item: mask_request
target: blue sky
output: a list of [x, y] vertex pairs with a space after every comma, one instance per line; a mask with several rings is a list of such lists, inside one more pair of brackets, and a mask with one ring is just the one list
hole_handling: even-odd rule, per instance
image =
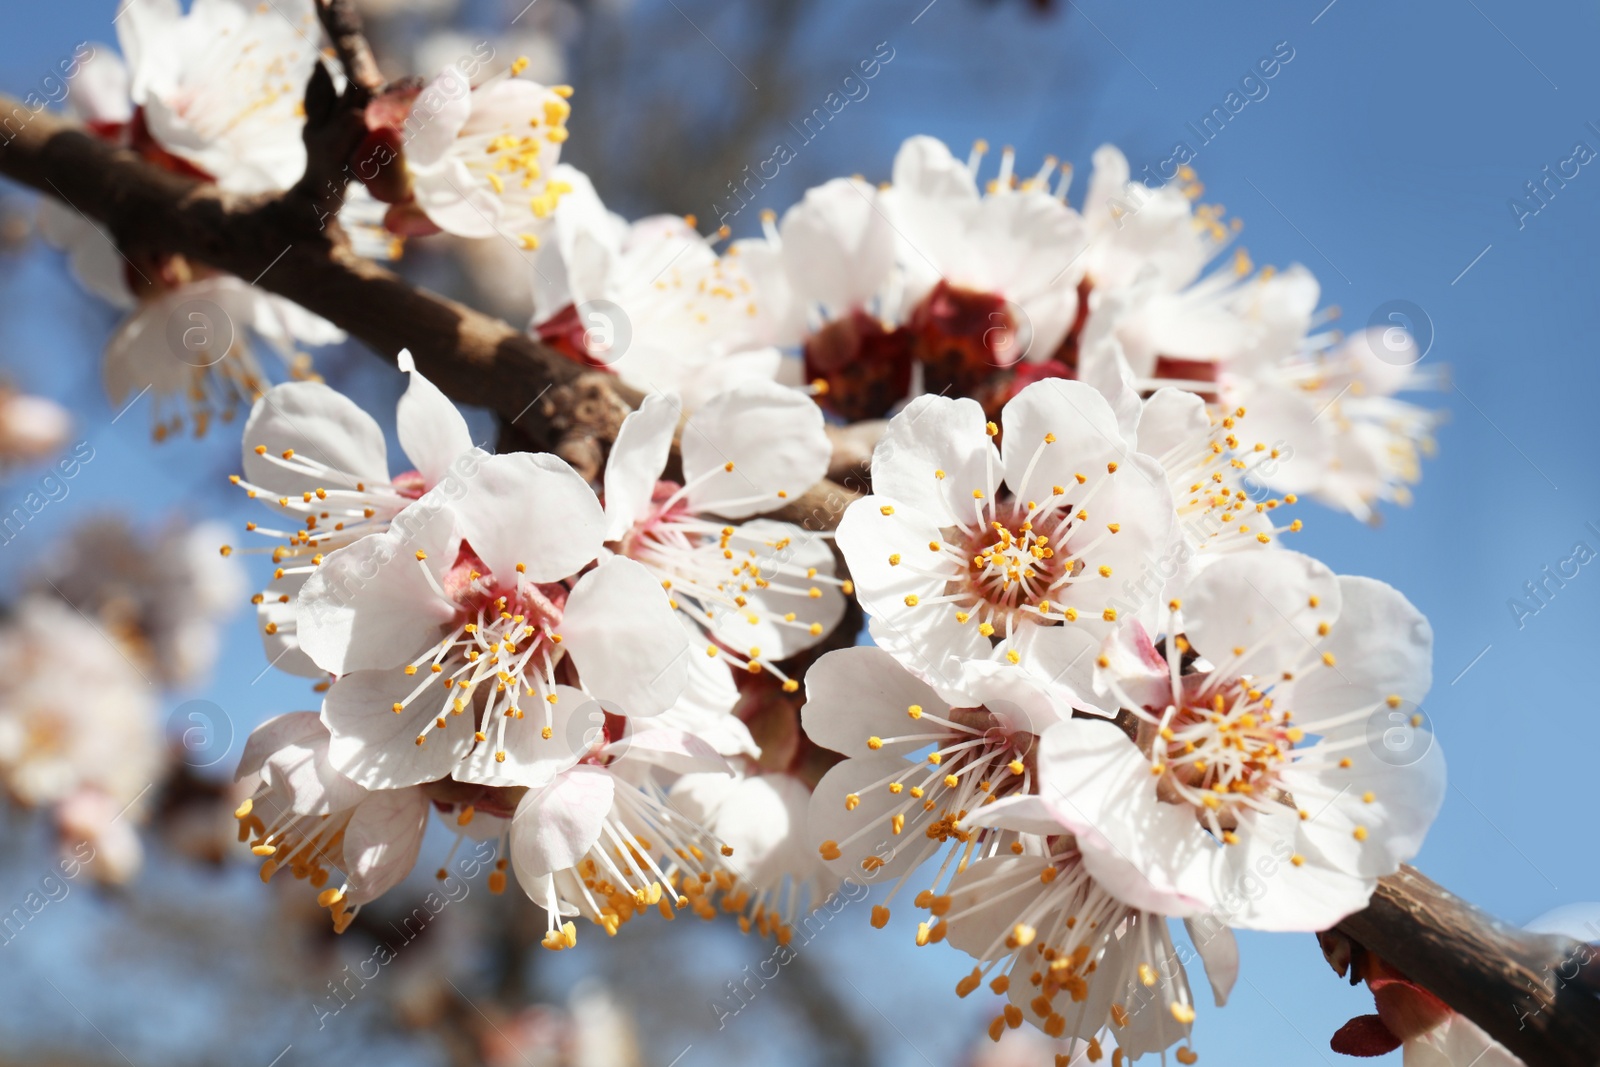
[[[965, 0], [854, 5], [829, 0], [801, 41], [816, 107], [849, 68], [887, 40], [895, 57], [764, 192], [762, 205], [782, 210], [807, 184], [841, 172], [883, 179], [900, 139], [933, 133], [962, 150], [977, 137], [1017, 147], [1021, 170], [1051, 152], [1087, 171], [1089, 153], [1106, 140], [1121, 145], [1138, 171], [1188, 142], [1208, 200], [1245, 219], [1242, 241], [1258, 264], [1307, 264], [1348, 326], [1361, 326], [1385, 302], [1404, 299], [1421, 308], [1435, 338], [1426, 362], [1448, 364], [1453, 385], [1428, 401], [1450, 414], [1411, 508], [1390, 508], [1376, 529], [1312, 508], [1299, 546], [1341, 570], [1394, 583], [1431, 618], [1436, 634], [1435, 686], [1426, 706], [1450, 765], [1451, 791], [1417, 864], [1434, 879], [1507, 920], [1522, 923], [1558, 905], [1600, 898], [1600, 851], [1574, 845], [1571, 828], [1600, 730], [1589, 671], [1600, 626], [1600, 562], [1587, 565], [1520, 623], [1508, 602], [1573, 554], [1576, 541], [1600, 552], [1599, 436], [1593, 248], [1600, 231], [1600, 162], [1571, 165], [1538, 203], [1524, 189], [1600, 143], [1600, 79], [1591, 56], [1600, 16], [1593, 4], [1543, 4], [1535, 17], [1508, 0], [1460, 0], [1123, 4], [1081, 0], [1040, 21], [1015, 2], [992, 8]], [[150, 448], [147, 411], [137, 407], [117, 422], [97, 387], [96, 355], [113, 320], [76, 291], [55, 255], [39, 254], [0, 262], [0, 362], [18, 382], [74, 401], [97, 456], [19, 541], [0, 550], [0, 573], [12, 583], [53, 536], [98, 508], [241, 519], [240, 503], [225, 492], [235, 444], [223, 437]], [[846, 914], [816, 949], [831, 974], [849, 977], [845, 998], [879, 1037], [883, 1063], [944, 1065], [982, 1012], [948, 992], [965, 968], [953, 951], [911, 949], [909, 926], [867, 939], [865, 915]], [[1195, 1041], [1203, 1056], [1286, 1064], [1334, 1062], [1326, 1037], [1371, 1000], [1332, 977], [1310, 936], [1243, 936], [1243, 975], [1231, 1007], [1201, 1014]], [[0, 42], [0, 88], [24, 93], [81, 38], [107, 38], [112, 3], [23, 6]], [[207, 696], [244, 729], [269, 714], [307, 705], [301, 683], [267, 675], [248, 622], [240, 619]], [[706, 11], [704, 52], [670, 58], [734, 91], [760, 92], [720, 66], [743, 32], [735, 13]], [[1294, 55], [1207, 144], [1191, 128], [1276, 49]], [[349, 363], [360, 396], [388, 421], [398, 377], [368, 358]], [[510, 14], [481, 3], [470, 14], [487, 27]], [[28, 474], [0, 488], [8, 505], [29, 486]], [[715, 1061], [718, 1038], [704, 1034], [697, 1053]], [[904, 1039], [873, 1013], [872, 1004], [902, 1024]], [[580, 83], [574, 137], [585, 122]], [[712, 205], [677, 205], [708, 218]]]

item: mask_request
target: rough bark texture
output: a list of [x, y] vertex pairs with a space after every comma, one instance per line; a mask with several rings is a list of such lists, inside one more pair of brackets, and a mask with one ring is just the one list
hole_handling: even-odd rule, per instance
[[1339, 930], [1412, 978], [1461, 1014], [1473, 1020], [1532, 1067], [1591, 1067], [1600, 1062], [1600, 983], [1595, 964], [1600, 952], [1563, 937], [1530, 934], [1502, 923], [1443, 889], [1413, 868], [1405, 867], [1398, 874], [1382, 880], [1368, 908], [1341, 923]]

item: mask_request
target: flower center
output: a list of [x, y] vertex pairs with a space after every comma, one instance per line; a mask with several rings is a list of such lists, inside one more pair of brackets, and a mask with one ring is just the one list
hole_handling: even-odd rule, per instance
[[1021, 608], [1034, 608], [1066, 571], [1065, 563], [1056, 560], [1049, 535], [1037, 530], [1025, 515], [1014, 515], [1009, 521], [991, 520], [988, 530], [980, 530], [970, 540], [971, 559], [965, 577], [960, 583], [972, 597], [985, 601], [994, 611], [1010, 614]]
[[1164, 800], [1194, 806], [1198, 817], [1228, 844], [1243, 810], [1264, 810], [1283, 801], [1277, 781], [1278, 770], [1291, 761], [1294, 748], [1305, 736], [1301, 728], [1290, 725], [1291, 713], [1274, 711], [1273, 697], [1238, 680], [1213, 693], [1208, 701], [1186, 702], [1156, 730], [1160, 742], [1153, 741], [1152, 773], [1161, 776], [1160, 791]]
[[448, 716], [466, 714], [480, 691], [487, 694], [474, 742], [483, 743], [494, 733], [496, 761], [506, 759], [505, 736], [510, 723], [524, 718], [523, 697], [538, 697], [543, 711], [540, 733], [544, 740], [552, 738], [557, 666], [562, 659], [561, 636], [557, 631], [568, 592], [560, 583], [539, 585], [525, 579], [506, 583], [479, 570], [484, 564], [463, 544], [457, 561], [437, 589], [459, 605], [454, 627], [438, 644], [403, 668], [406, 675], [422, 677], [408, 697], [394, 703], [392, 710], [399, 715], [418, 702], [439, 701], [437, 715], [424, 724], [415, 741], [422, 746], [433, 729], [446, 727]]

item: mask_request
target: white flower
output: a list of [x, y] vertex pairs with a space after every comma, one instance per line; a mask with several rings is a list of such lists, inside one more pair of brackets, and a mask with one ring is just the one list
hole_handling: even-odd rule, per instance
[[185, 15], [176, 0], [129, 0], [117, 18], [118, 35], [130, 72], [129, 92], [145, 130], [162, 149], [182, 159], [229, 191], [249, 193], [286, 189], [302, 176], [305, 166], [303, 96], [316, 62], [321, 33], [311, 0], [279, 0], [267, 5], [248, 0], [196, 0]]
[[[1036, 734], [1071, 715], [1074, 694], [1062, 687], [1047, 687], [1017, 667], [985, 662], [968, 663], [953, 695], [941, 693], [880, 648], [857, 647], [833, 651], [820, 658], [806, 676], [807, 700], [801, 712], [805, 733], [813, 742], [848, 757], [822, 777], [813, 794], [809, 822], [821, 856], [841, 875], [864, 880], [895, 879], [896, 888], [873, 913], [874, 926], [886, 924], [895, 891], [925, 860], [941, 852], [972, 850], [982, 854], [1013, 846], [1014, 834], [967, 830], [960, 820], [990, 799], [1028, 792], [1034, 779], [1028, 756]], [[916, 899], [925, 908], [950, 870], [941, 869], [934, 886]]]
[[[827, 654], [808, 673], [804, 726], [812, 740], [849, 757], [823, 777], [813, 796], [809, 821], [823, 858], [848, 877], [893, 882], [884, 904], [873, 909], [872, 925], [883, 927], [890, 918], [888, 905], [915, 871], [943, 853], [938, 872], [914, 902], [932, 913], [918, 928], [918, 945], [945, 940], [975, 957], [978, 967], [956, 987], [963, 998], [987, 980], [995, 993], [1009, 994], [1013, 1003], [992, 1023], [991, 1036], [1028, 1019], [1051, 1036], [1090, 1039], [1115, 1022], [1118, 1044], [1132, 1054], [1163, 1049], [1183, 1037], [1193, 1017], [1187, 984], [1161, 917], [1194, 913], [1198, 902], [1152, 891], [1132, 903], [1102, 884], [1089, 859], [1099, 841], [1074, 840], [1075, 828], [1042, 803], [1051, 749], [1070, 746], [1079, 728], [1103, 724], [1070, 719], [1075, 698], [1069, 690], [1044, 685], [1016, 667], [984, 662], [968, 663], [957, 698], [936, 691], [880, 649], [852, 648]], [[1153, 1011], [1138, 1010], [1153, 996], [1161, 1000]]]
[[305, 375], [309, 360], [296, 352], [297, 343], [321, 345], [342, 341], [344, 332], [294, 304], [227, 275], [210, 275], [164, 290], [138, 303], [107, 344], [102, 378], [111, 404], [121, 408], [149, 390], [154, 439], [158, 441], [183, 429], [187, 418], [197, 436], [204, 434], [214, 416], [229, 420], [239, 405], [254, 402], [266, 389], [266, 378], [249, 342], [252, 333], [269, 344], [294, 373]]
[[175, 521], [153, 536], [144, 536], [120, 518], [92, 519], [76, 530], [62, 550], [43, 564], [40, 593], [54, 593], [116, 635], [139, 662], [168, 685], [192, 684], [210, 670], [220, 649], [222, 624], [237, 607], [247, 582], [240, 564], [216, 553], [222, 527], [207, 522], [188, 527]]
[[66, 842], [88, 841], [106, 861], [93, 875], [107, 882], [125, 881], [139, 866], [141, 850], [130, 828], [142, 820], [139, 802], [163, 774], [167, 757], [151, 689], [122, 650], [75, 609], [52, 598], [32, 596], [21, 601], [0, 633], [0, 784], [11, 798], [25, 807], [53, 807], [58, 828]]
[[[1370, 579], [1336, 576], [1320, 563], [1295, 552], [1225, 555], [1199, 573], [1182, 604], [1182, 636], [1175, 620], [1167, 629], [1165, 658], [1137, 626], [1124, 627], [1110, 637], [1098, 662], [1097, 682], [1140, 722], [1138, 745], [1114, 727], [1098, 727], [1099, 739], [1062, 754], [1053, 772], [1075, 816], [1111, 843], [1135, 879], [1162, 882], [1215, 908], [1231, 926], [1269, 930], [1322, 930], [1365, 905], [1377, 882], [1415, 854], [1444, 797], [1444, 762], [1416, 707], [1430, 685], [1432, 637], [1427, 621], [1394, 589]], [[1192, 674], [1179, 670], [1183, 651], [1203, 657]], [[1240, 885], [1260, 881], [1261, 892], [1240, 892]], [[1161, 808], [1152, 816], [1147, 801], [1158, 796]]]
[[571, 111], [569, 86], [548, 87], [516, 76], [527, 62], [519, 61], [509, 76], [497, 77], [474, 87], [460, 67], [447, 67], [420, 95], [407, 122], [410, 138], [404, 154], [417, 206], [438, 229], [464, 238], [504, 237], [530, 252], [538, 248], [559, 200], [570, 188], [554, 174]]
[[268, 660], [283, 670], [314, 677], [325, 674], [298, 649], [294, 599], [318, 559], [367, 535], [384, 531], [401, 510], [451, 476], [452, 469], [471, 470], [487, 454], [475, 451], [464, 417], [417, 368], [408, 350], [402, 350], [397, 362], [411, 380], [396, 409], [397, 436], [414, 469], [391, 475], [383, 429], [346, 396], [317, 381], [279, 384], [257, 400], [242, 435], [242, 474], [229, 479], [286, 521], [282, 529], [249, 523], [246, 530], [286, 542], [273, 548], [274, 578], [266, 590], [255, 595]]
[[1019, 183], [1013, 179], [1014, 153], [1004, 150], [998, 175], [980, 196], [976, 174], [982, 143], [966, 164], [954, 158], [945, 144], [931, 137], [912, 137], [903, 144], [895, 159], [892, 185], [881, 197], [900, 244], [899, 259], [906, 279], [903, 316], [926, 347], [920, 358], [931, 364], [948, 348], [966, 348], [989, 366], [1009, 365], [1024, 357], [1043, 361], [1057, 350], [1077, 316], [1077, 290], [1087, 238], [1084, 220], [1064, 202], [1065, 182], [1054, 196], [1048, 186], [1057, 162], [1048, 158], [1037, 174]]
[[[821, 906], [838, 887], [840, 879], [818, 856], [807, 824], [811, 792], [799, 778], [780, 772], [767, 773], [753, 772], [733, 776], [717, 773], [685, 774], [670, 788], [671, 805], [734, 851], [714, 877], [723, 910], [738, 913], [741, 930], [775, 938], [781, 945], [788, 942], [794, 922]], [[715, 916], [709, 899], [700, 896], [697, 907], [703, 919]]]
[[1081, 692], [1091, 664], [1087, 652], [1111, 623], [1122, 617], [1148, 617], [1158, 607], [1164, 580], [1156, 565], [1175, 542], [1175, 516], [1164, 470], [1126, 442], [1104, 397], [1082, 383], [1054, 379], [1031, 384], [1004, 407], [1002, 449], [989, 440], [1001, 431], [971, 399], [920, 396], [896, 416], [873, 455], [873, 495], [851, 504], [836, 534], [878, 642], [937, 682], [954, 673], [948, 663], [994, 657], [1020, 664], [1047, 680], [1075, 679]]
[[717, 393], [743, 381], [772, 381], [779, 373], [781, 356], [765, 335], [758, 290], [746, 266], [761, 258], [761, 249], [738, 245], [719, 258], [710, 240], [695, 231], [692, 219], [660, 215], [630, 223], [605, 208], [587, 175], [564, 164], [556, 170], [566, 191], [555, 211], [553, 237], [533, 260], [535, 311], [530, 330], [574, 359], [610, 370], [639, 389], [678, 393], [692, 411]]
[[606, 540], [621, 554], [642, 563], [671, 595], [672, 604], [715, 643], [706, 646], [707, 655], [754, 672], [770, 670], [791, 689], [798, 688], [773, 664], [814, 645], [839, 622], [845, 606], [829, 543], [790, 524], [765, 520], [735, 522], [795, 499], [825, 476], [830, 450], [820, 410], [802, 393], [770, 382], [745, 384], [716, 395], [690, 417], [682, 432], [683, 484], [661, 481], [680, 414], [675, 398], [652, 393], [623, 423], [605, 469]]
[[30, 462], [47, 457], [64, 445], [72, 426], [72, 419], [66, 410], [50, 399], [22, 393], [0, 384], [0, 469], [13, 464]]
[[1197, 220], [1191, 206], [1191, 195], [1200, 193], [1191, 170], [1185, 168], [1178, 180], [1154, 190], [1130, 179], [1129, 165], [1122, 152], [1110, 144], [1096, 150], [1082, 211], [1090, 240], [1084, 258], [1084, 272], [1097, 289], [1121, 290], [1148, 279], [1160, 292], [1177, 292], [1194, 281], [1230, 238], [1228, 230], [1220, 224], [1215, 211], [1206, 209]]
[[[332, 735], [329, 758], [341, 772], [368, 787], [394, 788], [450, 776], [482, 784], [541, 786], [582, 755], [581, 732], [570, 725], [584, 702], [555, 676], [576, 668], [577, 686], [621, 715], [650, 716], [670, 708], [686, 686], [689, 644], [658, 581], [635, 561], [613, 556], [589, 568], [602, 554], [605, 516], [592, 490], [568, 465], [553, 456], [519, 453], [481, 459], [398, 515], [385, 533], [369, 535], [323, 559], [299, 593], [297, 625], [301, 648], [322, 669], [339, 676], [324, 702], [323, 717]], [[533, 721], [521, 721], [531, 702]]]
[[[198, 0], [186, 16], [175, 0], [131, 0], [116, 20], [129, 67], [107, 50], [87, 59], [69, 103], [94, 134], [132, 150], [157, 167], [214, 182], [230, 192], [257, 193], [288, 189], [304, 171], [302, 95], [316, 57], [320, 32], [309, 0], [294, 0], [281, 10], [236, 0]], [[177, 257], [129, 261], [104, 231], [70, 206], [48, 201], [41, 206], [40, 229], [48, 241], [67, 251], [73, 273], [85, 287], [114, 306], [131, 311], [107, 346], [104, 376], [108, 397], [119, 408], [147, 389], [152, 393], [152, 421], [158, 441], [183, 426], [185, 414], [201, 434], [214, 416], [230, 417], [236, 405], [253, 401], [265, 388], [265, 378], [249, 341], [251, 332], [272, 347], [295, 374], [304, 374], [307, 360], [295, 347], [343, 341], [344, 332], [291, 302]]]
[[1366, 522], [1373, 520], [1378, 502], [1410, 503], [1410, 485], [1421, 479], [1421, 458], [1434, 450], [1433, 435], [1443, 416], [1396, 397], [1401, 392], [1439, 387], [1440, 375], [1416, 368], [1421, 356], [1411, 335], [1397, 328], [1370, 327], [1335, 344], [1305, 345], [1272, 366], [1237, 380], [1223, 377], [1223, 395], [1228, 401], [1250, 405], [1253, 412], [1282, 410], [1280, 438], [1315, 462], [1315, 467], [1303, 460], [1262, 481], [1277, 489], [1307, 493]]
[[671, 919], [676, 909], [690, 908], [703, 916], [709, 905], [703, 898], [723, 857], [733, 854], [730, 847], [716, 845], [704, 830], [671, 807], [650, 777], [653, 768], [664, 765], [681, 774], [728, 773], [728, 764], [704, 742], [683, 732], [649, 724], [614, 740], [607, 733], [579, 764], [558, 773], [548, 784], [529, 790], [519, 804], [511, 824], [510, 847], [513, 870], [527, 895], [547, 912], [546, 948], [558, 950], [576, 945], [576, 925], [566, 919], [582, 915], [614, 935], [622, 924], [652, 906]]
[[[329, 733], [315, 712], [291, 712], [272, 719], [252, 731], [235, 778], [257, 782], [253, 794], [236, 809], [240, 840], [250, 842], [253, 854], [263, 859], [261, 875], [265, 882], [282, 868], [320, 890], [317, 903], [330, 909], [336, 933], [346, 929], [361, 905], [377, 898], [409, 875], [418, 857], [431, 804], [422, 788], [369, 791], [339, 774], [328, 760]], [[336, 884], [328, 886], [331, 873], [341, 876]]]

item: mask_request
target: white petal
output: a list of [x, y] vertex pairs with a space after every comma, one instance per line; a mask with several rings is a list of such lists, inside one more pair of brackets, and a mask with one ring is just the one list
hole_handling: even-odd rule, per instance
[[1105, 721], [1077, 719], [1050, 728], [1040, 739], [1038, 762], [1041, 797], [1055, 812], [1059, 821], [1077, 834], [1085, 865], [1099, 884], [1131, 906], [1174, 916], [1198, 913], [1208, 904], [1200, 877], [1209, 870], [1216, 849], [1188, 808], [1159, 802], [1148, 759], [1118, 727]]
[[663, 728], [652, 721], [637, 729], [632, 727], [624, 738], [607, 747], [607, 754], [632, 761], [641, 761], [677, 774], [720, 772], [732, 775], [732, 766], [708, 742], [681, 729]]
[[1112, 684], [1140, 707], [1163, 707], [1173, 699], [1173, 687], [1170, 664], [1156, 649], [1147, 632], [1137, 621], [1120, 624], [1106, 637], [1099, 650], [1106, 663], [1105, 667], [1095, 666], [1095, 692], [1113, 693]]
[[[284, 451], [291, 449], [362, 482], [381, 486], [390, 480], [383, 432], [376, 422], [347, 397], [320, 382], [288, 382], [272, 388], [255, 403], [242, 435], [242, 464], [247, 480], [276, 494], [297, 494], [318, 488], [354, 488], [349, 485], [286, 469], [279, 461]], [[257, 446], [265, 446], [265, 455], [256, 453]]]
[[[328, 673], [316, 664], [300, 647], [297, 624], [298, 614], [298, 595], [308, 576], [302, 575], [287, 575], [281, 579], [275, 579], [268, 583], [263, 602], [256, 608], [258, 627], [262, 638], [263, 650], [269, 665], [288, 674], [325, 680]], [[283, 595], [289, 598], [287, 602], [279, 600]]]
[[1224, 1007], [1238, 976], [1240, 960], [1237, 942], [1232, 929], [1208, 917], [1185, 918], [1185, 927], [1201, 958], [1217, 1007]]
[[956, 622], [957, 605], [921, 602], [942, 595], [947, 581], [961, 577], [964, 567], [947, 553], [930, 551], [929, 544], [942, 542], [941, 530], [926, 515], [883, 496], [869, 496], [849, 505], [834, 539], [847, 561], [861, 604], [870, 615], [874, 640], [895, 652], [907, 666], [936, 685], [956, 686], [957, 668], [947, 660], [987, 655], [988, 646], [974, 625]]
[[[817, 744], [848, 756], [870, 757], [875, 753], [867, 744], [869, 736], [884, 739], [931, 732], [909, 717], [908, 710], [915, 706], [934, 716], [945, 717], [950, 708], [931, 687], [901, 666], [892, 655], [879, 648], [860, 646], [830, 651], [816, 661], [805, 676], [806, 701], [801, 710], [802, 724], [807, 737]], [[897, 742], [885, 739], [880, 754], [905, 756], [927, 745], [927, 740]]]
[[582, 688], [597, 698], [615, 705], [616, 713], [631, 716], [651, 716], [669, 709], [687, 686], [689, 642], [658, 580], [642, 565], [630, 559], [614, 556], [580, 578], [567, 602], [561, 625], [564, 646], [577, 667]]
[[372, 792], [356, 808], [344, 832], [343, 854], [346, 876], [350, 884], [349, 903], [360, 904], [373, 900], [400, 883], [412, 870], [419, 854], [427, 823], [430, 802], [421, 788]]
[[454, 515], [431, 492], [399, 514], [390, 530], [361, 539], [328, 555], [303, 586], [298, 597], [297, 623], [300, 646], [317, 665], [335, 675], [357, 670], [395, 667], [415, 657], [421, 649], [441, 636], [440, 628], [455, 618], [456, 606], [438, 593], [426, 574], [442, 575], [451, 561], [445, 557], [453, 539]]
[[[242, 767], [254, 764], [262, 782], [277, 795], [277, 803], [286, 803], [289, 810], [301, 815], [318, 816], [350, 808], [366, 794], [366, 790], [338, 773], [328, 759], [329, 733], [319, 720], [313, 724], [303, 718], [307, 713], [294, 713], [294, 718], [282, 716], [264, 725], [260, 743], [253, 733]], [[270, 810], [264, 813], [269, 824], [281, 812]], [[262, 751], [268, 742], [275, 746], [269, 751]]]
[[683, 466], [692, 508], [738, 519], [772, 509], [777, 503], [774, 493], [795, 499], [825, 476], [832, 451], [820, 409], [807, 395], [772, 382], [749, 382], [717, 395], [690, 417], [682, 437]]
[[1142, 405], [1138, 427], [1138, 446], [1141, 451], [1160, 461], [1171, 452], [1176, 454], [1196, 447], [1211, 427], [1204, 400], [1194, 392], [1170, 387], [1164, 387], [1155, 391]]
[[525, 885], [540, 877], [574, 867], [599, 840], [603, 824], [613, 805], [615, 784], [611, 774], [596, 768], [578, 766], [564, 773], [543, 790], [530, 791], [519, 804], [512, 822], [511, 847], [513, 866], [519, 881]]
[[860, 179], [836, 179], [807, 191], [801, 202], [787, 210], [781, 223], [782, 250], [789, 279], [795, 289], [837, 316], [868, 301], [882, 285], [894, 263], [895, 245], [893, 232], [877, 204], [878, 192]]
[[[787, 523], [758, 519], [741, 524], [740, 535], [757, 537], [768, 545], [788, 543], [782, 550], [769, 549], [766, 555], [770, 562], [761, 568], [768, 575], [778, 563], [788, 571], [766, 588], [753, 588], [743, 594], [749, 602], [745, 608], [725, 608], [714, 616], [712, 632], [717, 640], [738, 651], [760, 648], [763, 661], [783, 660], [825, 640], [843, 617], [847, 602], [838, 584], [804, 577], [813, 568], [819, 576], [834, 577], [836, 564], [831, 544], [818, 535]], [[796, 616], [794, 624], [783, 621], [789, 614]], [[803, 591], [791, 592], [779, 587], [797, 587]], [[821, 628], [815, 635], [808, 628], [813, 624]], [[808, 594], [813, 587], [820, 595], [814, 598]]]
[[1323, 414], [1327, 401], [1314, 405], [1305, 391], [1251, 381], [1224, 382], [1224, 398], [1228, 408], [1245, 407], [1247, 414], [1240, 422], [1238, 436], [1247, 447], [1259, 443], [1280, 454], [1271, 464], [1260, 464], [1252, 471], [1251, 479], [1277, 492], [1311, 492], [1320, 488], [1334, 464], [1337, 418]]
[[608, 458], [604, 476], [605, 540], [620, 540], [649, 508], [655, 487], [665, 468], [678, 421], [680, 407], [675, 397], [652, 392], [645, 397], [639, 408], [624, 419]]
[[872, 455], [873, 492], [919, 510], [942, 526], [951, 524], [952, 517], [969, 525], [973, 520], [971, 491], [976, 488], [992, 496], [996, 453], [985, 431], [985, 417], [980, 404], [967, 398], [956, 399], [928, 394], [914, 399], [892, 419]]
[[[828, 770], [814, 790], [807, 817], [813, 847], [832, 840], [840, 848], [840, 858], [826, 862], [836, 874], [863, 883], [890, 883], [916, 866], [932, 849], [925, 831], [934, 814], [923, 811], [922, 802], [908, 798], [910, 794], [892, 795], [884, 782], [891, 776], [915, 783], [926, 777], [917, 765], [898, 757], [875, 754], [871, 758], [848, 759]], [[891, 814], [902, 813], [906, 818], [901, 834], [892, 833]], [[846, 796], [859, 796], [859, 804], [847, 809]]]
[[511, 576], [518, 562], [525, 565], [527, 581], [552, 582], [570, 577], [598, 556], [604, 540], [605, 514], [592, 489], [565, 461], [547, 453], [514, 453], [492, 457], [480, 464], [461, 499], [455, 505], [466, 541], [496, 576]]
[[[820, 883], [821, 896], [825, 897], [835, 883], [821, 863], [809, 837], [807, 819], [811, 793], [799, 779], [786, 774], [762, 774], [738, 781], [718, 810], [713, 826], [716, 837], [734, 850], [725, 863], [744, 880], [754, 886], [777, 889], [785, 876]], [[810, 899], [813, 907], [822, 902], [820, 897]]]
[[[392, 710], [394, 704], [405, 700], [417, 684], [416, 678], [396, 669], [351, 672], [335, 682], [324, 700], [322, 719], [331, 734], [327, 756], [334, 767], [351, 780], [370, 789], [393, 789], [430, 782], [447, 777], [465, 757], [473, 742], [474, 720], [470, 712], [450, 714], [449, 696], [454, 694], [435, 685], [398, 714]], [[439, 715], [445, 718], [445, 726], [427, 729]], [[426, 728], [425, 743], [416, 742]]]
[[1292, 551], [1239, 553], [1227, 555], [1206, 567], [1192, 583], [1183, 602], [1183, 617], [1188, 640], [1201, 654], [1231, 674], [1275, 674], [1309, 658], [1318, 639], [1318, 627], [1339, 617], [1340, 589], [1336, 575], [1319, 561]]
[[[537, 789], [549, 784], [558, 774], [574, 766], [603, 733], [605, 714], [599, 703], [581, 690], [559, 685], [552, 690], [558, 701], [545, 707], [543, 703], [524, 709], [525, 718], [505, 721], [504, 748], [500, 748], [500, 715], [483, 726], [487, 741], [478, 743], [452, 774], [458, 780], [499, 787], [523, 786]], [[548, 713], [551, 737], [542, 736]], [[495, 759], [498, 752], [505, 752], [505, 760]]]
[[265, 721], [251, 732], [242, 753], [235, 777], [235, 782], [260, 771], [267, 757], [287, 745], [308, 743], [318, 738], [326, 738], [327, 732], [316, 712], [302, 711], [281, 714]]
[[1071, 718], [1073, 709], [1079, 702], [1076, 694], [1060, 680], [1050, 683], [1017, 666], [1002, 662], [982, 660], [962, 664], [960, 686], [971, 695], [971, 706], [981, 706], [990, 710], [1008, 731], [1040, 735], [1053, 725]]
[[[1398, 591], [1379, 580], [1340, 575], [1341, 604], [1338, 617], [1320, 648], [1334, 657], [1333, 668], [1315, 667], [1294, 684], [1293, 708], [1298, 722], [1314, 734], [1318, 719], [1348, 711], [1396, 695], [1405, 704], [1404, 713], [1409, 717], [1430, 689], [1433, 636], [1428, 619]], [[1363, 732], [1369, 724], [1361, 722], [1350, 728]], [[1387, 720], [1389, 707], [1376, 714]]]
[[[1031, 383], [1007, 403], [1002, 413], [1003, 437], [1002, 454], [1008, 487], [1021, 499], [1042, 499], [1053, 485], [1072, 485], [1076, 473], [1097, 479], [1111, 462], [1124, 463], [1132, 450], [1123, 439], [1111, 406], [1098, 391], [1080, 382], [1054, 378]], [[1024, 476], [1031, 463], [1034, 470], [1025, 483]], [[1055, 440], [1046, 444], [1047, 435]]]
[[[1377, 884], [1376, 877], [1365, 877], [1317, 861], [1315, 850], [1302, 830], [1305, 825], [1294, 810], [1284, 806], [1281, 811], [1254, 815], [1239, 836], [1239, 843], [1216, 849], [1217, 861], [1211, 875], [1212, 913], [1234, 928], [1284, 932], [1326, 930], [1365, 906]], [[1290, 858], [1298, 853], [1305, 860], [1297, 867]]]
[[1050, 806], [1038, 794], [1017, 794], [982, 806], [963, 819], [963, 825], [970, 827], [992, 827], [1043, 836], [1060, 835], [1065, 829]]
[[472, 112], [470, 81], [462, 70], [452, 65], [441, 72], [419, 95], [407, 123], [408, 140], [405, 149], [407, 160], [412, 166], [425, 167], [436, 164], [450, 147]]
[[410, 374], [410, 384], [397, 405], [397, 434], [402, 448], [423, 478], [426, 487], [431, 488], [443, 480], [453, 463], [473, 446], [465, 419], [437, 387], [417, 370], [409, 350], [402, 350], [398, 359], [400, 369]]
[[1390, 874], [1418, 854], [1427, 831], [1442, 806], [1446, 790], [1446, 767], [1438, 741], [1427, 732], [1419, 731], [1414, 739], [1417, 755], [1397, 764], [1380, 741], [1341, 751], [1352, 766], [1341, 768], [1333, 757], [1317, 760], [1315, 766], [1294, 765], [1283, 774], [1284, 786], [1292, 792], [1298, 806], [1312, 815], [1300, 825], [1306, 841], [1315, 847], [1316, 860], [1344, 872], [1364, 877], [1379, 877]]

